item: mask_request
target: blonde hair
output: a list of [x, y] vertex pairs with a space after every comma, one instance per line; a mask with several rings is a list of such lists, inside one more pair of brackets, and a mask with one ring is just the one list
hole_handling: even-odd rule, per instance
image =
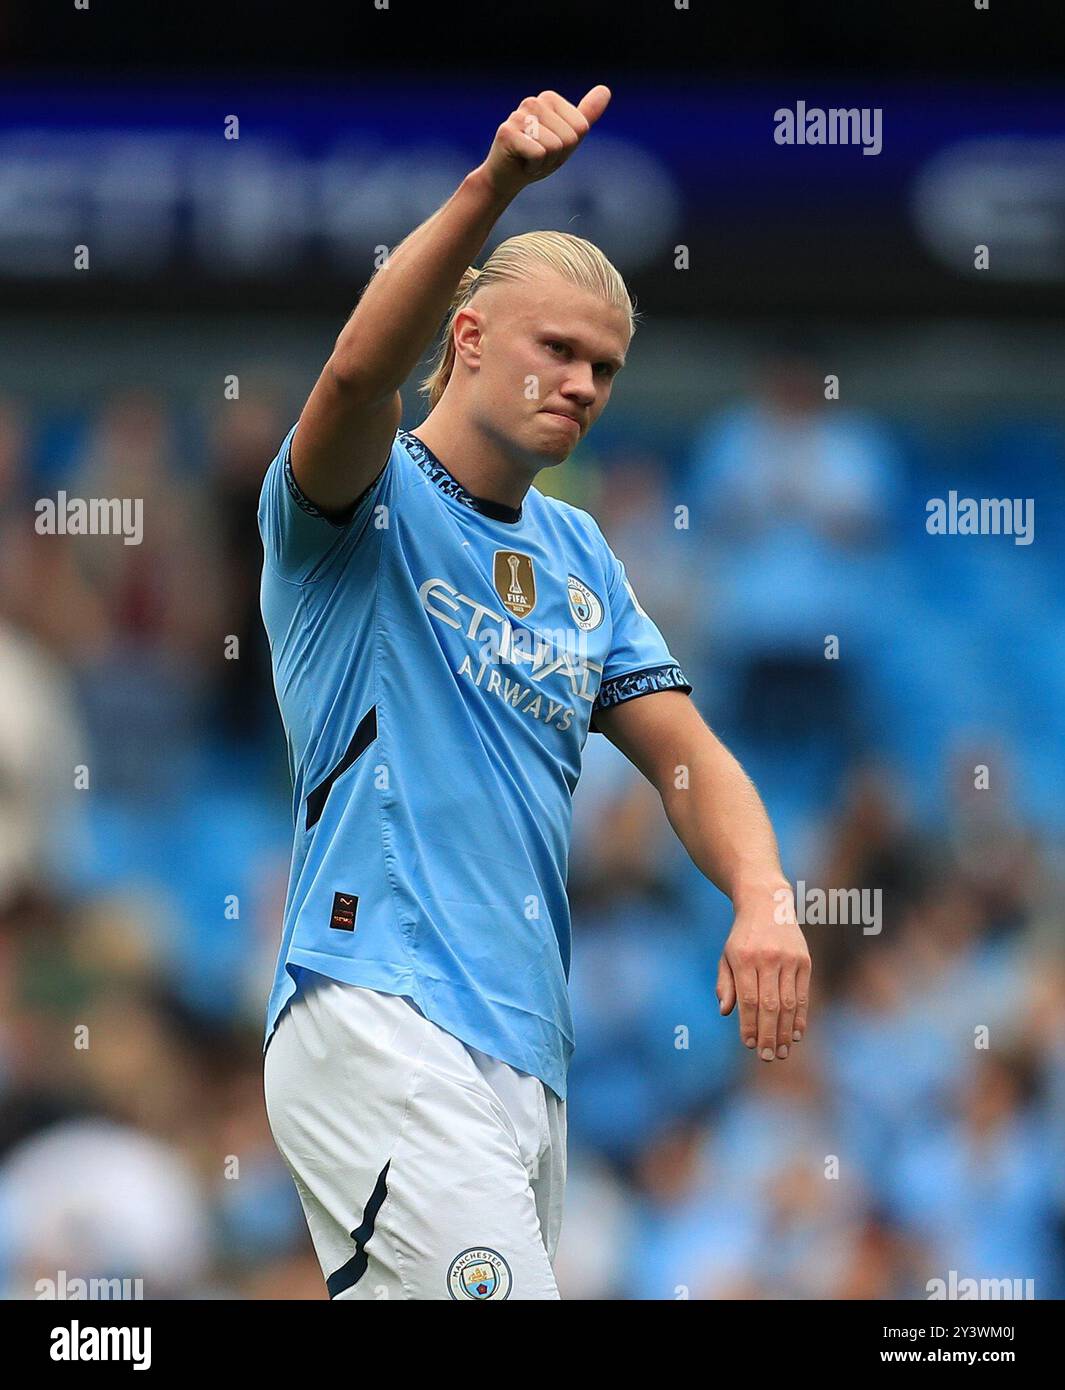
[[493, 283], [533, 278], [539, 269], [551, 269], [577, 287], [596, 294], [612, 307], [623, 310], [629, 317], [630, 334], [634, 331], [638, 315], [622, 276], [598, 247], [586, 240], [568, 233], [553, 231], [537, 231], [517, 235], [502, 242], [490, 255], [482, 268], [470, 266], [463, 274], [451, 302], [441, 339], [430, 370], [420, 384], [420, 392], [427, 396], [430, 411], [437, 405], [448, 383], [455, 361], [454, 330], [457, 313], [468, 305], [478, 289]]

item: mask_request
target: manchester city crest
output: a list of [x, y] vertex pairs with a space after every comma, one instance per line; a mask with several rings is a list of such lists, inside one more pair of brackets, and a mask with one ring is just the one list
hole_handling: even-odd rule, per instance
[[458, 1255], [452, 1262], [448, 1270], [447, 1283], [451, 1298], [455, 1300], [470, 1299], [479, 1300], [508, 1299], [511, 1289], [511, 1274], [508, 1264], [498, 1252], [488, 1248], [470, 1248]]
[[568, 581], [568, 598], [571, 615], [578, 628], [584, 633], [597, 628], [602, 621], [604, 612], [602, 604], [594, 592], [580, 580], [570, 574]]

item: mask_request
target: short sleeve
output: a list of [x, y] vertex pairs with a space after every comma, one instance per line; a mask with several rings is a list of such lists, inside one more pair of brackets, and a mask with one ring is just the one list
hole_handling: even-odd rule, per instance
[[266, 560], [280, 576], [293, 582], [311, 582], [325, 573], [329, 562], [339, 552], [359, 543], [368, 527], [375, 506], [385, 501], [391, 482], [392, 469], [388, 461], [376, 479], [343, 514], [325, 513], [304, 494], [293, 472], [290, 455], [292, 441], [297, 425], [293, 424], [265, 475], [260, 496], [258, 519]]
[[608, 587], [608, 599], [612, 621], [613, 635], [598, 694], [593, 707], [591, 729], [596, 732], [595, 713], [637, 697], [663, 690], [675, 689], [690, 694], [692, 687], [655, 623], [640, 605], [621, 562], [607, 548], [611, 575]]

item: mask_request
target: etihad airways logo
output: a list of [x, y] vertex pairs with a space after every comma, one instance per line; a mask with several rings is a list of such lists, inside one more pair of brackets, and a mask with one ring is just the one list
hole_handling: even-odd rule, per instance
[[[585, 632], [577, 628], [554, 631], [515, 628], [506, 616], [465, 595], [441, 578], [426, 580], [419, 588], [419, 598], [428, 613], [449, 627], [463, 632], [468, 641], [478, 646], [475, 659], [466, 654], [457, 672], [522, 712], [563, 729], [570, 727], [575, 710], [546, 697], [534, 687], [553, 675], [568, 683], [571, 699], [593, 704], [604, 672], [602, 664], [587, 657]], [[497, 668], [504, 664], [528, 666], [529, 687], [520, 680], [507, 677]]]

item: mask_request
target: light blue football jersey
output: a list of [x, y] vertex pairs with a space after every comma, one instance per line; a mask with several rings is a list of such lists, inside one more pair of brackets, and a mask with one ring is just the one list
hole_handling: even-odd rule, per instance
[[570, 919], [566, 890], [572, 795], [580, 773], [582, 750], [597, 710], [661, 689], [692, 690], [654, 623], [639, 606], [619, 561], [589, 514], [531, 488], [519, 510], [473, 497], [413, 433], [398, 430], [385, 468], [342, 524], [328, 519], [303, 495], [288, 460], [294, 425], [264, 479], [258, 515], [265, 556], [260, 595], [293, 781], [294, 846], [277, 970], [269, 1002], [264, 1049], [302, 969], [412, 999], [426, 1017], [462, 1041], [542, 1080], [563, 1100], [574, 1041], [568, 994]]

